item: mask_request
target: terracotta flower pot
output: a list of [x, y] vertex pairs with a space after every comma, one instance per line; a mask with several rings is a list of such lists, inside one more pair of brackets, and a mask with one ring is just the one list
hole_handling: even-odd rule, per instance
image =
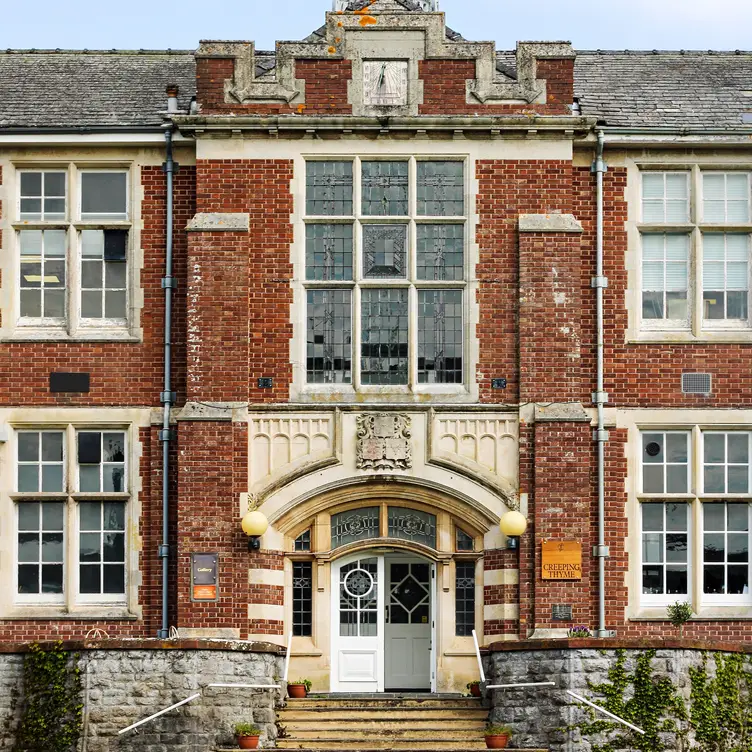
[[485, 736], [486, 746], [490, 749], [501, 749], [506, 748], [510, 737], [507, 733], [502, 735], [489, 735]]
[[239, 749], [258, 749], [259, 737], [257, 734], [256, 736], [238, 736]]
[[470, 694], [475, 697], [481, 697], [481, 690], [480, 685], [476, 684], [472, 684], [470, 687]]
[[302, 684], [288, 684], [288, 693], [289, 697], [294, 698], [305, 698], [307, 695], [306, 685]]

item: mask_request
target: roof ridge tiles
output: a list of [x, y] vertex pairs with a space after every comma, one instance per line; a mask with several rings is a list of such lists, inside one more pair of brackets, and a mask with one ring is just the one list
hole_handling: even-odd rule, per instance
[[141, 55], [195, 55], [195, 49], [119, 49], [115, 48], [109, 49], [82, 49], [46, 48], [42, 49], [30, 48], [7, 48], [5, 49], [0, 49], [0, 54], [41, 54], [45, 55], [50, 54], [93, 55], [130, 55], [134, 56]]

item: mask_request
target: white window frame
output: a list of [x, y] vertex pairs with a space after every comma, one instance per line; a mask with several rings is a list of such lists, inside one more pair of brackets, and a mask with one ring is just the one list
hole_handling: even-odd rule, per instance
[[[636, 480], [637, 526], [635, 531], [639, 540], [639, 550], [636, 555], [637, 575], [634, 581], [639, 606], [648, 609], [666, 606], [683, 598], [675, 596], [658, 596], [642, 593], [642, 567], [643, 563], [642, 544], [642, 504], [648, 502], [666, 503], [677, 502], [687, 502], [689, 515], [688, 572], [689, 594], [683, 599], [692, 603], [695, 613], [718, 607], [752, 607], [752, 479], [747, 493], [731, 493], [717, 494], [704, 492], [704, 434], [746, 434], [750, 443], [750, 463], [752, 467], [752, 433], [747, 426], [691, 425], [681, 428], [641, 423], [636, 428], [636, 449], [638, 456]], [[704, 548], [703, 544], [704, 524], [704, 504], [725, 503], [746, 503], [750, 508], [749, 546], [750, 550], [749, 593], [741, 595], [713, 595], [704, 593]], [[642, 466], [643, 434], [673, 434], [688, 434], [688, 493], [657, 493], [643, 492]]]
[[[696, 164], [685, 166], [668, 164], [663, 166], [652, 165], [638, 166], [639, 205], [635, 213], [638, 260], [636, 264], [635, 295], [637, 332], [641, 332], [646, 340], [664, 333], [668, 336], [686, 333], [687, 339], [710, 338], [736, 335], [747, 337], [752, 335], [752, 173], [747, 166], [731, 165], [724, 167]], [[689, 240], [688, 322], [665, 319], [645, 319], [642, 314], [643, 266], [642, 237], [646, 234], [686, 234]], [[735, 319], [705, 319], [703, 297], [703, 242], [704, 234], [724, 234], [747, 235], [749, 248], [747, 318], [743, 320]], [[750, 217], [747, 223], [706, 223], [703, 215], [704, 201], [703, 188], [705, 175], [739, 173], [746, 173], [750, 190]], [[687, 173], [689, 184], [689, 216], [686, 223], [653, 222], [649, 223], [644, 220], [644, 208], [643, 189], [644, 175], [649, 173], [672, 174]]]
[[[638, 487], [642, 497], [650, 498], [655, 497], [659, 499], [685, 499], [692, 494], [693, 464], [692, 439], [691, 431], [687, 430], [663, 429], [658, 428], [654, 430], [646, 429], [640, 430], [640, 454]], [[687, 491], [678, 493], [644, 491], [643, 472], [645, 464], [642, 460], [642, 438], [644, 434], [661, 434], [664, 438], [664, 460], [662, 464], [654, 463], [654, 466], [660, 466], [664, 468], [664, 487], [667, 487], [667, 474], [665, 469], [670, 465], [680, 466], [680, 463], [667, 463], [665, 458], [666, 446], [666, 435], [685, 435], [687, 439]]]
[[[302, 335], [300, 345], [300, 360], [303, 364], [301, 390], [303, 394], [335, 392], [341, 393], [381, 395], [390, 393], [394, 395], [429, 394], [466, 395], [470, 388], [470, 298], [472, 293], [471, 278], [470, 209], [468, 205], [470, 165], [467, 155], [433, 154], [376, 154], [359, 153], [346, 155], [330, 154], [304, 157], [303, 170], [308, 162], [349, 161], [353, 163], [353, 215], [309, 215], [305, 213], [305, 184], [302, 203], [304, 207], [301, 217], [304, 236], [301, 241], [302, 295]], [[396, 288], [408, 290], [408, 384], [362, 384], [360, 379], [361, 369], [361, 290], [365, 288]], [[307, 382], [307, 292], [316, 289], [345, 289], [351, 291], [352, 358], [350, 384]], [[462, 290], [462, 383], [418, 383], [418, 289]], [[305, 226], [309, 224], [328, 224], [348, 224], [353, 225], [353, 279], [345, 281], [335, 280], [305, 280]], [[463, 278], [459, 280], [418, 280], [416, 268], [417, 224], [454, 224], [463, 226]], [[404, 216], [362, 214], [361, 189], [361, 165], [362, 161], [408, 162], [408, 214]], [[463, 167], [463, 215], [449, 216], [417, 215], [417, 162], [460, 162]], [[364, 278], [362, 270], [362, 227], [367, 224], [407, 224], [407, 243], [408, 265], [406, 278]]]
[[[666, 606], [679, 600], [687, 600], [691, 598], [693, 583], [693, 533], [692, 529], [693, 513], [691, 502], [683, 499], [657, 498], [653, 499], [646, 498], [639, 503], [639, 536], [640, 540], [639, 571], [640, 601], [646, 606]], [[668, 564], [666, 560], [666, 535], [670, 534], [666, 529], [666, 504], [682, 504], [686, 506], [687, 522], [687, 594], [646, 594], [642, 592], [643, 565], [656, 565], [650, 562], [645, 562], [643, 553], [644, 517], [643, 509], [645, 503], [653, 503], [662, 505], [664, 531], [663, 554], [664, 560], [662, 564], [664, 575], [664, 592], [666, 588], [666, 568]]]
[[[132, 192], [134, 188], [133, 165], [120, 162], [109, 164], [90, 164], [82, 162], [44, 163], [36, 165], [25, 162], [16, 168], [16, 190], [15, 213], [12, 219], [13, 237], [11, 276], [14, 280], [14, 312], [10, 317], [14, 323], [10, 339], [59, 339], [132, 340], [131, 330], [134, 326], [132, 310], [134, 297], [135, 239], [134, 203]], [[31, 230], [58, 229], [66, 231], [66, 258], [65, 315], [62, 319], [21, 317], [19, 274], [21, 260], [20, 251], [20, 232]], [[107, 230], [108, 228], [127, 231], [126, 256], [125, 318], [83, 318], [81, 310], [81, 267], [82, 261], [81, 230]], [[20, 219], [20, 187], [22, 173], [64, 172], [66, 176], [66, 211], [64, 219], [34, 221]], [[126, 174], [126, 217], [122, 219], [107, 219], [81, 216], [82, 174], [94, 172]]]
[[[733, 500], [740, 496], [748, 495], [752, 493], [752, 431], [736, 430], [714, 430], [710, 429], [699, 432], [701, 438], [699, 460], [701, 465], [698, 488], [702, 489], [701, 495], [705, 497]], [[719, 492], [707, 491], [704, 486], [705, 484], [705, 474], [704, 470], [706, 464], [704, 459], [705, 437], [709, 435], [724, 435], [725, 439], [726, 462], [722, 465], [719, 463], [708, 463], [715, 466], [721, 466], [725, 469], [729, 468], [728, 457], [728, 437], [730, 434], [739, 435], [747, 434], [748, 457], [747, 492]], [[742, 465], [742, 463], [731, 463], [732, 466], [737, 465]], [[727, 488], [727, 473], [726, 480], [724, 484]]]
[[[49, 606], [63, 607], [70, 612], [76, 612], [77, 608], [108, 607], [126, 608], [129, 603], [130, 580], [132, 575], [130, 564], [133, 542], [131, 538], [133, 507], [131, 469], [133, 465], [131, 455], [134, 445], [134, 432], [131, 426], [121, 424], [67, 424], [14, 426], [11, 443], [13, 475], [17, 479], [18, 435], [24, 432], [63, 432], [64, 474], [63, 490], [59, 492], [18, 492], [15, 479], [11, 496], [14, 506], [13, 578], [11, 600], [16, 607]], [[62, 596], [18, 594], [18, 506], [25, 502], [60, 501], [64, 503], [64, 543], [63, 592]], [[124, 592], [120, 594], [79, 594], [79, 503], [83, 501], [112, 501], [125, 503], [125, 580]], [[79, 492], [78, 484], [77, 435], [81, 432], [123, 433], [125, 438], [124, 465], [125, 490], [121, 492]]]

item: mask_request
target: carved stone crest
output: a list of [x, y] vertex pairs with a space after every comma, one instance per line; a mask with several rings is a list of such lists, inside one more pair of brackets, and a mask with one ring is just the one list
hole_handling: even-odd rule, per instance
[[360, 469], [387, 470], [412, 468], [411, 439], [411, 419], [408, 415], [388, 413], [377, 413], [357, 416], [356, 468]]

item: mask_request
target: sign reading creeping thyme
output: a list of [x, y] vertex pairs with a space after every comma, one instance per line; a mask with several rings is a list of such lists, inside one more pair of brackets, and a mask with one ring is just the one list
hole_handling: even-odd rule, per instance
[[580, 541], [554, 540], [542, 540], [542, 580], [582, 580], [582, 556], [581, 545]]

